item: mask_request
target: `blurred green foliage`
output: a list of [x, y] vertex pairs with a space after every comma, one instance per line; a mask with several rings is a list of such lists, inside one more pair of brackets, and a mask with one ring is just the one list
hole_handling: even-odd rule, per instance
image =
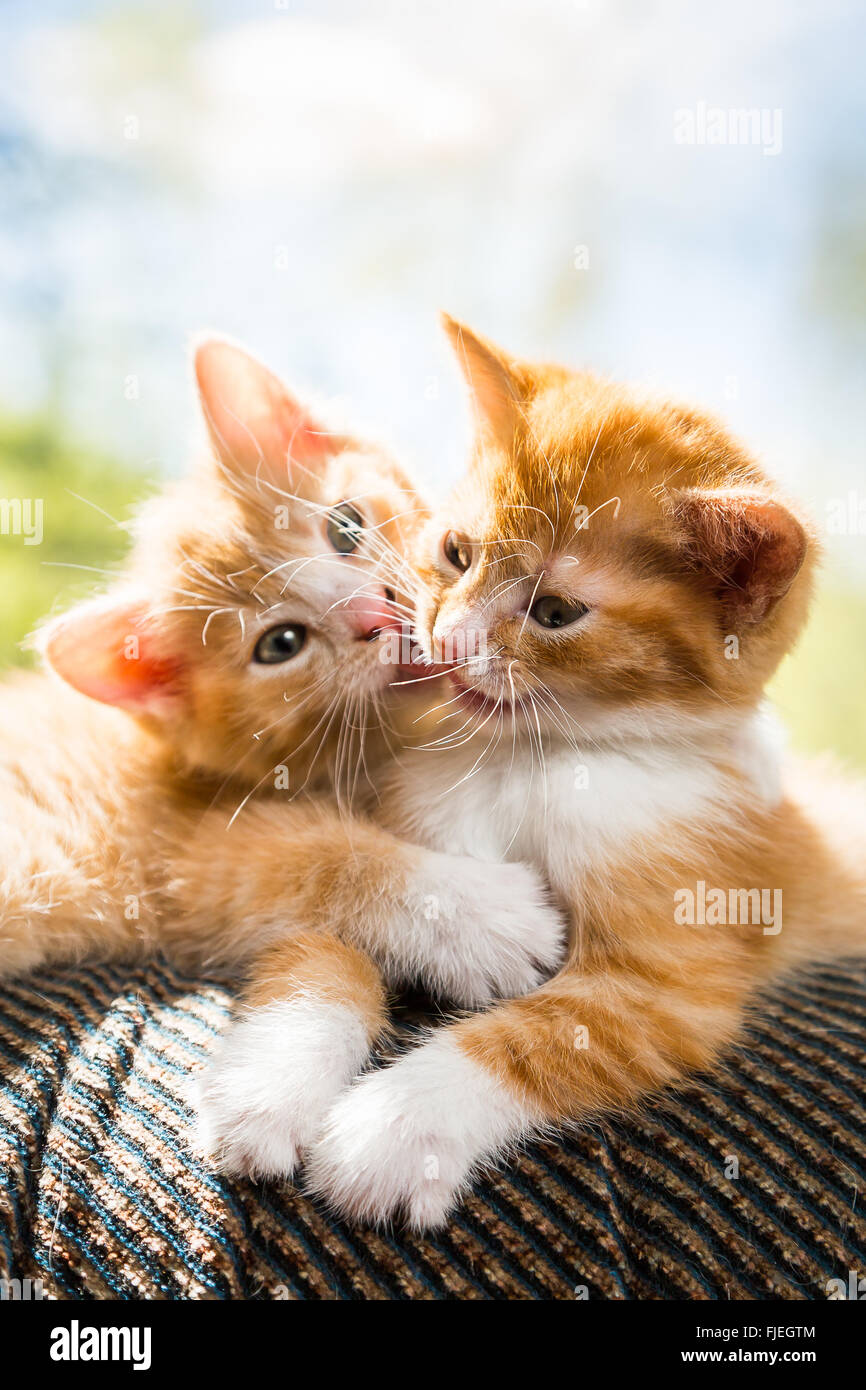
[[140, 476], [67, 440], [48, 415], [21, 418], [0, 416], [0, 497], [43, 500], [43, 542], [39, 545], [27, 545], [21, 535], [0, 535], [0, 667], [33, 662], [32, 654], [20, 646], [39, 619], [69, 600], [89, 594], [124, 555], [129, 541], [122, 524], [129, 518], [132, 505], [149, 491], [148, 482]]
[[[43, 498], [44, 543], [26, 546], [21, 536], [0, 535], [0, 669], [32, 662], [32, 655], [20, 645], [39, 620], [54, 609], [91, 592], [121, 560], [129, 542], [123, 526], [136, 502], [152, 490], [152, 481], [65, 439], [49, 416], [20, 419], [0, 417], [0, 497]], [[821, 588], [809, 626], [794, 653], [785, 660], [770, 689], [794, 745], [803, 752], [833, 751], [852, 767], [866, 768], [866, 593], [831, 577]]]
[[792, 747], [808, 753], [832, 750], [849, 766], [866, 770], [866, 592], [830, 574], [820, 586], [807, 628], [793, 653], [784, 660], [769, 689], [772, 697], [791, 738]]

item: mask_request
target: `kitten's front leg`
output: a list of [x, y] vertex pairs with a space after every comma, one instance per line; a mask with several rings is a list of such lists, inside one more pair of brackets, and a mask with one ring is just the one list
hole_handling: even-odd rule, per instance
[[477, 1169], [534, 1129], [542, 1113], [473, 1059], [462, 1049], [458, 1025], [438, 1030], [430, 1040], [388, 1067], [362, 1076], [336, 1100], [328, 1114], [321, 1135], [309, 1153], [304, 1182], [310, 1194], [322, 1196], [342, 1217], [383, 1225], [403, 1216], [414, 1229], [424, 1230], [442, 1225]]
[[369, 911], [350, 913], [340, 927], [341, 935], [359, 945], [376, 960], [391, 986], [412, 982], [463, 1007], [481, 1007], [498, 998], [528, 994], [553, 973], [563, 957], [566, 939], [566, 921], [553, 905], [541, 879], [531, 868], [519, 863], [493, 863], [426, 850], [404, 844], [399, 847], [406, 870], [399, 890], [370, 904]]
[[531, 991], [556, 968], [564, 950], [566, 923], [550, 901], [540, 876], [523, 864], [498, 864], [432, 851], [405, 841], [369, 820], [341, 817], [331, 806], [287, 805], [250, 805], [227, 835], [224, 812], [211, 811], [199, 822], [194, 839], [184, 843], [170, 866], [168, 898], [161, 928], [163, 948], [188, 964], [200, 960], [243, 965], [268, 945], [314, 928], [347, 941], [375, 960], [389, 984], [416, 983], [465, 1007], [478, 1007], [498, 996], [515, 996]]
[[255, 962], [238, 1017], [221, 1040], [219, 1052], [197, 1082], [198, 1144], [226, 1174], [265, 1177], [290, 1177], [314, 1137], [331, 1102], [363, 1066], [376, 1039], [386, 1023], [385, 992], [376, 968], [361, 952], [331, 936], [310, 931], [269, 949]]
[[289, 1175], [333, 1096], [362, 1068], [384, 1020], [384, 991], [373, 957], [391, 981], [415, 979], [463, 1004], [485, 1003], [496, 993], [523, 993], [556, 966], [564, 929], [535, 875], [520, 865], [493, 865], [434, 853], [403, 842], [373, 823], [342, 818], [327, 807], [258, 805], [227, 835], [220, 815], [211, 811], [171, 863], [162, 937], [165, 947], [188, 962], [203, 958], [239, 965], [251, 972], [242, 1017], [229, 1031], [199, 1090], [201, 1142], [226, 1171]]
[[608, 1111], [621, 1111], [712, 1060], [718, 1047], [735, 1036], [740, 1017], [733, 978], [711, 989], [687, 987], [679, 977], [667, 982], [611, 972], [590, 977], [567, 970], [535, 993], [436, 1032], [430, 1040], [389, 1067], [362, 1077], [336, 1100], [305, 1169], [309, 1188], [350, 1218], [386, 1224], [401, 1213], [415, 1229], [441, 1226], [480, 1168], [496, 1162], [527, 1137], [570, 1122], [590, 1120]]
[[524, 993], [554, 968], [562, 949], [563, 927], [558, 915], [546, 902], [539, 880], [521, 865], [493, 865], [403, 848], [417, 868], [384, 894], [382, 881], [368, 880], [368, 898], [355, 901], [353, 915], [330, 901], [343, 936], [321, 929], [294, 932], [253, 959], [239, 1017], [224, 1036], [219, 1053], [198, 1084], [199, 1142], [226, 1173], [279, 1177], [292, 1174], [333, 1100], [363, 1067], [386, 1021], [383, 981], [367, 950], [387, 964], [387, 978], [418, 980], [466, 1006], [488, 1002], [495, 992]]

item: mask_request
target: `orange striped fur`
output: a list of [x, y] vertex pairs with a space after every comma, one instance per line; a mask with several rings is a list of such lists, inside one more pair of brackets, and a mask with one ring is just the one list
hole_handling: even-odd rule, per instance
[[[540, 715], [545, 737], [555, 739], [564, 723], [587, 752], [594, 738], [623, 742], [661, 714], [684, 722], [690, 717], [734, 723], [755, 708], [767, 681], [805, 622], [817, 549], [808, 523], [723, 427], [696, 411], [649, 399], [589, 374], [519, 363], [457, 324], [448, 323], [479, 413], [478, 441], [468, 476], [445, 512], [431, 522], [419, 571], [419, 631], [437, 655], [436, 629], [480, 611], [506, 579], [555, 572], [554, 592], [590, 605], [586, 620], [552, 634], [524, 621], [526, 608], [515, 603], [489, 625], [488, 642], [501, 647], [517, 691], [551, 691], [550, 718]], [[564, 971], [535, 994], [458, 1025], [454, 1033], [468, 1052], [534, 1102], [547, 1119], [562, 1122], [629, 1106], [690, 1070], [709, 1066], [740, 1031], [746, 1006], [771, 977], [811, 959], [862, 951], [866, 945], [866, 801], [860, 788], [790, 768], [782, 795], [766, 806], [735, 773], [728, 792], [727, 815], [685, 825], [674, 817], [600, 863], [576, 863], [574, 880], [555, 885], [572, 918], [572, 952]], [[784, 924], [777, 936], [751, 926], [678, 926], [673, 917], [674, 894], [697, 881], [724, 886], [774, 885], [784, 896]], [[468, 539], [475, 559], [469, 575], [456, 575], [442, 558], [441, 535], [451, 526]], [[485, 694], [496, 695], [503, 678], [495, 666], [478, 682]], [[587, 1028], [588, 1046], [574, 1045], [578, 1027]], [[737, 658], [726, 657], [726, 638], [738, 641]]]

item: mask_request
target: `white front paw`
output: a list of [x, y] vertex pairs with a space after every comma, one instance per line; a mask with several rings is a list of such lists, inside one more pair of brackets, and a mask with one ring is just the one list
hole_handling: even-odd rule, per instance
[[388, 1068], [363, 1076], [336, 1100], [328, 1115], [321, 1135], [309, 1154], [305, 1173], [307, 1190], [324, 1197], [342, 1215], [379, 1224], [389, 1222], [401, 1212], [415, 1229], [430, 1229], [442, 1225], [469, 1183], [476, 1168], [522, 1134], [530, 1121], [526, 1111], [504, 1086], [462, 1052], [454, 1040], [444, 1032]]
[[451, 875], [450, 883], [432, 903], [444, 919], [441, 945], [433, 964], [431, 983], [460, 1005], [481, 1007], [497, 997], [513, 997], [529, 993], [550, 977], [563, 958], [566, 935], [565, 918], [552, 906], [541, 879], [524, 864], [463, 861], [460, 871]]
[[197, 1082], [198, 1146], [228, 1175], [287, 1177], [293, 1174], [332, 1100], [362, 1066], [368, 1053], [367, 1033], [362, 1022], [351, 1009], [321, 1000], [299, 999], [277, 1002], [251, 1011], [229, 1029], [221, 1043], [219, 1053]]

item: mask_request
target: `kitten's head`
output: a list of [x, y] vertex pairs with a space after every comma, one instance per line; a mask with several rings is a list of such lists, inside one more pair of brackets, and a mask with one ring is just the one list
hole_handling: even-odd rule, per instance
[[451, 320], [445, 321], [470, 387], [478, 435], [467, 478], [419, 536], [417, 633], [427, 654], [458, 663], [452, 677], [461, 707], [492, 735], [511, 718], [532, 738], [540, 727], [553, 735], [602, 737], [687, 728], [690, 715], [702, 720], [751, 708], [804, 621], [814, 548], [806, 527], [747, 454], [717, 423], [691, 409], [653, 401], [589, 374], [517, 361]]
[[352, 739], [376, 729], [396, 679], [393, 639], [406, 609], [400, 591], [400, 573], [408, 540], [424, 515], [406, 477], [381, 450], [323, 425], [265, 368], [227, 341], [209, 340], [197, 348], [194, 370], [212, 447], [193, 476], [168, 488], [146, 506], [138, 521], [131, 561], [115, 590], [52, 621], [43, 634], [43, 652], [60, 676], [88, 696], [121, 707], [162, 736], [187, 765], [249, 783], [286, 763], [296, 784], [318, 752], [314, 771], [333, 772], [339, 738], [347, 767]]

